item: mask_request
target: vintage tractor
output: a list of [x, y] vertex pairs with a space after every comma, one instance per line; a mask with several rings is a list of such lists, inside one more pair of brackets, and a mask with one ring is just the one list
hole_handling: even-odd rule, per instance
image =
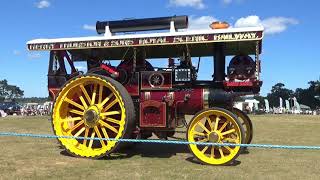
[[[212, 24], [213, 29], [208, 29], [188, 31], [188, 16], [165, 17], [116, 21], [96, 22], [96, 29], [100, 36], [73, 38], [49, 39], [38, 39], [27, 42], [28, 50], [46, 50], [50, 51], [48, 82], [49, 95], [55, 100], [52, 115], [52, 124], [55, 135], [62, 136], [112, 138], [119, 139], [123, 138], [142, 139], [148, 138], [154, 135], [162, 139], [167, 139], [174, 136], [176, 127], [186, 127], [186, 139], [190, 142], [206, 142], [238, 144], [251, 142], [252, 136], [252, 124], [249, 118], [243, 111], [233, 108], [234, 99], [240, 96], [258, 93], [262, 84], [260, 80], [260, 57], [263, 34], [263, 27], [233, 28], [217, 23]], [[116, 141], [87, 139], [70, 139], [58, 138], [61, 144], [71, 155], [92, 158], [99, 158], [126, 147], [124, 143]], [[236, 158], [243, 149], [238, 146], [210, 146], [190, 144], [189, 149], [201, 163], [216, 165], [228, 164]], [[198, 74], [207, 72], [199, 72], [200, 58], [212, 59], [214, 71], [211, 80], [197, 80]], [[83, 72], [76, 70], [74, 62], [86, 62], [87, 71]], [[155, 60], [168, 64], [161, 67], [155, 67], [148, 61]], [[226, 60], [227, 55], [232, 58], [226, 69]], [[193, 115], [192, 120], [186, 120], [185, 115]], [[141, 31], [150, 31], [142, 34]], [[196, 59], [198, 65], [194, 66]]]

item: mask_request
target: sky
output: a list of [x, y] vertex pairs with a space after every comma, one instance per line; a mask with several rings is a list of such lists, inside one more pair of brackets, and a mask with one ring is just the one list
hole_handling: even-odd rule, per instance
[[[308, 87], [307, 81], [318, 80], [320, 75], [319, 45], [320, 35], [319, 14], [320, 1], [314, 0], [307, 1], [301, 0], [220, 0], [110, 0], [70, 0], [66, 1], [60, 0], [2, 0], [0, 8], [0, 36], [1, 40], [0, 47], [0, 79], [7, 79], [10, 84], [18, 85], [25, 93], [25, 97], [43, 97], [48, 96], [47, 87], [47, 76], [49, 52], [28, 52], [26, 48], [26, 41], [41, 38], [55, 38], [89, 36], [96, 36], [94, 25], [97, 20], [119, 20], [127, 18], [138, 18], [157, 17], [177, 15], [189, 15], [190, 29], [207, 28], [212, 21], [227, 21], [234, 27], [257, 26], [265, 26], [265, 36], [263, 42], [263, 52], [261, 56], [262, 64], [262, 76], [263, 84], [260, 95], [265, 95], [270, 91], [272, 86], [278, 82], [284, 83], [288, 89], [304, 88]], [[211, 71], [210, 61], [202, 61], [200, 68], [200, 78], [208, 78], [212, 75], [206, 72]]]

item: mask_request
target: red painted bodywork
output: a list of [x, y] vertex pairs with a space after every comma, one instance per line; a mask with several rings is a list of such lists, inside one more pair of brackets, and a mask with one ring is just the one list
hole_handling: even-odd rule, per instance
[[166, 127], [167, 124], [166, 119], [166, 113], [167, 115], [166, 108], [166, 103], [152, 100], [148, 100], [140, 103], [140, 127]]
[[54, 100], [58, 94], [60, 90], [60, 88], [49, 88], [51, 87], [48, 88], [49, 92], [49, 96], [50, 96], [52, 100]]
[[111, 76], [115, 78], [119, 77], [119, 72], [113, 67], [105, 64], [101, 64], [100, 67], [111, 74]]
[[126, 84], [124, 86], [128, 92], [131, 96], [138, 96], [140, 95], [139, 86], [139, 73], [135, 73], [133, 76], [135, 77], [133, 78], [131, 78], [130, 82], [129, 82]]
[[[175, 128], [176, 124], [175, 122], [176, 118], [180, 115], [190, 114], [194, 114], [203, 109], [204, 105], [203, 100], [203, 88], [196, 88], [194, 89], [188, 89], [176, 91], [142, 91], [140, 95], [140, 104], [150, 104], [150, 102], [161, 102], [166, 104], [167, 113], [166, 114], [166, 119], [163, 119], [163, 125], [165, 120], [168, 125], [167, 128]], [[140, 109], [140, 126], [143, 120], [143, 127], [154, 127], [153, 119], [149, 118], [145, 118], [146, 115], [142, 113], [144, 109]], [[144, 108], [148, 106], [145, 105], [140, 107]]]

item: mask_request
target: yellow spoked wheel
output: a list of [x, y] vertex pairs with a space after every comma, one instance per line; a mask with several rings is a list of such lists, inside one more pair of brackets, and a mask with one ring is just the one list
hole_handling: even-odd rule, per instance
[[231, 110], [238, 118], [244, 129], [245, 139], [244, 143], [246, 144], [250, 144], [252, 140], [253, 136], [253, 127], [252, 122], [246, 113], [242, 111], [241, 110], [236, 108], [232, 108]]
[[[238, 119], [230, 111], [220, 108], [209, 108], [201, 111], [194, 116], [190, 122], [188, 126], [187, 133], [187, 138], [189, 142], [201, 142], [224, 143], [239, 144], [244, 142], [243, 129]], [[189, 147], [194, 156], [202, 162], [202, 163], [214, 165], [222, 165], [227, 164], [233, 161], [239, 154], [241, 148], [238, 146], [209, 146], [203, 145], [189, 144]]]
[[[128, 93], [122, 85], [111, 78], [95, 75], [83, 75], [75, 78], [69, 81], [61, 90], [54, 104], [52, 119], [52, 123], [55, 134], [59, 136], [89, 137], [94, 138], [113, 138], [117, 139], [122, 138], [128, 138], [131, 134], [134, 123], [134, 109], [132, 100]], [[84, 139], [71, 139], [59, 138], [60, 143], [64, 146], [67, 151], [73, 155], [84, 157], [89, 157], [98, 158], [110, 153], [118, 147], [119, 143], [115, 141]]]

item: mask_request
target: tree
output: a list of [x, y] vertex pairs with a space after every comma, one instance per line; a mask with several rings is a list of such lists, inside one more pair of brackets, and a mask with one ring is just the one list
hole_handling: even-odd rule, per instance
[[318, 94], [319, 96], [319, 86], [320, 82], [318, 81], [310, 81], [308, 82], [309, 86], [307, 89], [297, 88], [295, 92], [295, 97], [296, 97], [298, 102], [305, 105], [309, 106], [312, 109], [314, 109], [320, 106], [320, 100], [315, 98]]
[[8, 84], [8, 82], [5, 78], [4, 80], [0, 80], [0, 100], [11, 99], [21, 98], [24, 94], [24, 90], [23, 92], [18, 86]]
[[320, 80], [318, 81], [317, 82], [317, 83], [315, 87], [315, 91], [316, 95], [315, 98], [320, 101]]
[[286, 86], [282, 83], [278, 83], [273, 86], [272, 85], [271, 93], [268, 93], [267, 97], [269, 101], [270, 107], [279, 107], [280, 105], [279, 97], [280, 99], [280, 96], [283, 100], [288, 99], [294, 95], [294, 92], [291, 90], [284, 87]]
[[3, 98], [5, 98], [8, 94], [6, 90], [7, 86], [8, 86], [8, 84], [6, 79], [2, 80], [0, 82], [0, 96]]
[[314, 83], [315, 87], [314, 88], [316, 95], [320, 96], [320, 80], [319, 80]]

